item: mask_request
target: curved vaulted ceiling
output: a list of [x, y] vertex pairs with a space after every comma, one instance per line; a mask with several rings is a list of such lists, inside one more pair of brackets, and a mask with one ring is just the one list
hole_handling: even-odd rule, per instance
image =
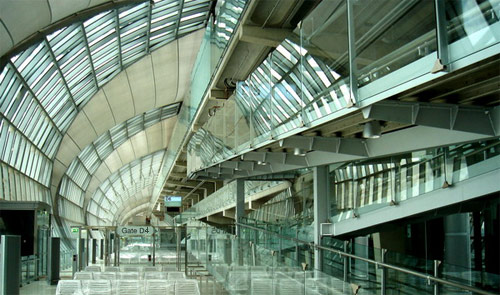
[[103, 181], [93, 195], [89, 203], [87, 216], [89, 225], [108, 225], [112, 222], [116, 222], [118, 216], [132, 209], [137, 204], [142, 204], [150, 200], [154, 183], [161, 167], [162, 160], [166, 151], [162, 150], [138, 159], [124, 166]]
[[[179, 104], [177, 103], [152, 110], [134, 117], [122, 123], [115, 126], [84, 148], [72, 162], [63, 177], [59, 187], [58, 196], [72, 202], [85, 211], [90, 198], [100, 184], [110, 175], [131, 162], [148, 154], [163, 149], [167, 146], [170, 139], [172, 129], [177, 120], [175, 117], [179, 110]], [[62, 216], [70, 220], [72, 216]]]
[[[175, 116], [189, 86], [192, 68], [203, 36], [202, 29], [207, 24], [211, 0], [198, 0], [112, 1], [70, 1], [53, 0], [32, 2], [7, 0], [0, 3], [0, 54], [9, 53], [3, 56], [0, 71], [0, 166], [2, 198], [16, 200], [22, 195], [26, 200], [38, 200], [53, 204], [55, 213], [67, 219], [68, 223], [101, 222], [105, 219], [118, 220], [117, 212], [96, 201], [113, 200], [113, 194], [121, 202], [130, 197], [145, 195], [132, 202], [141, 205], [147, 197], [149, 187], [156, 176], [172, 130], [177, 120]], [[129, 180], [138, 175], [147, 177], [141, 183]], [[106, 192], [106, 198], [94, 198], [98, 192]], [[113, 150], [98, 151], [99, 144]], [[123, 187], [120, 191], [116, 186], [117, 178]], [[47, 28], [46, 26], [57, 22], [67, 16], [65, 20]], [[129, 210], [125, 205], [115, 210]], [[25, 39], [36, 31], [36, 37]], [[85, 218], [86, 210], [93, 217]], [[84, 12], [80, 10], [100, 5]], [[101, 210], [95, 211], [94, 206], [101, 206]], [[82, 192], [75, 193], [75, 186]], [[121, 218], [127, 212], [119, 212]]]
[[15, 45], [19, 43], [34, 33], [64, 18], [83, 10], [111, 1], [105, 0], [66, 1], [62, 0], [34, 1], [4, 0], [0, 2], [0, 41], [0, 56], [3, 55]]

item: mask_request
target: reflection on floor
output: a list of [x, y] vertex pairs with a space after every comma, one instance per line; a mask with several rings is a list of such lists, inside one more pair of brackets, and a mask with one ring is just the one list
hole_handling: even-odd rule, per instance
[[35, 281], [20, 288], [20, 295], [54, 295], [56, 292], [56, 285], [48, 285], [47, 281], [43, 280], [41, 281]]

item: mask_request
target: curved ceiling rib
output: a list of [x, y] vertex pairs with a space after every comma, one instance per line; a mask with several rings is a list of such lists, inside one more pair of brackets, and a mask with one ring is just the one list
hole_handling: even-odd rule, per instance
[[[59, 181], [67, 167], [83, 148], [103, 132], [133, 116], [153, 108], [181, 100], [189, 81], [189, 74], [201, 41], [202, 31], [180, 38], [204, 27], [208, 18], [211, 0], [193, 1], [157, 0], [151, 1], [125, 1], [111, 5], [113, 9], [75, 16], [63, 26], [39, 29], [70, 12], [60, 10], [54, 20], [42, 19], [46, 13], [45, 8], [35, 9], [30, 3], [29, 10], [41, 15], [26, 14], [20, 17], [20, 11], [28, 9], [21, 1], [3, 1], [0, 5], [0, 38], [9, 35], [12, 44], [7, 44], [8, 49], [20, 42], [33, 29], [32, 24], [38, 29], [36, 42], [32, 42], [14, 55], [3, 56], [1, 61], [7, 61], [0, 70], [0, 163], [4, 172], [2, 179], [10, 178], [15, 184], [18, 173], [25, 178], [26, 187], [19, 191], [13, 186], [5, 199], [16, 200], [20, 197], [52, 203], [50, 195], [55, 195]], [[9, 17], [13, 16], [21, 18], [28, 15], [31, 22], [18, 32], [10, 31], [11, 27]], [[56, 214], [64, 209], [80, 220], [81, 214], [70, 202], [65, 202], [69, 208], [54, 210]], [[120, 102], [121, 88], [129, 90], [128, 104]], [[49, 0], [51, 8], [63, 5], [61, 1]], [[80, 10], [79, 4], [73, 4], [72, 9]], [[92, 6], [101, 1], [95, 1], [85, 5]], [[119, 108], [124, 104], [126, 112]], [[113, 119], [103, 123], [106, 117]], [[83, 19], [87, 14], [93, 17]], [[134, 111], [128, 111], [131, 104]]]
[[170, 139], [171, 129], [176, 122], [176, 116], [181, 105], [177, 103], [152, 110], [132, 118], [116, 126], [109, 130], [83, 149], [80, 153], [72, 162], [62, 178], [58, 193], [58, 198], [64, 198], [80, 207], [85, 208], [88, 200], [99, 184], [110, 175], [126, 164], [143, 156], [166, 147]]
[[87, 223], [90, 225], [105, 225], [105, 221], [109, 222], [115, 220], [117, 215], [121, 213], [119, 208], [124, 208], [130, 202], [134, 203], [143, 202], [150, 199], [154, 181], [155, 181], [160, 169], [165, 150], [162, 150], [155, 153], [147, 155], [124, 166], [114, 173], [109, 176], [98, 188], [94, 193], [88, 205], [87, 212]]

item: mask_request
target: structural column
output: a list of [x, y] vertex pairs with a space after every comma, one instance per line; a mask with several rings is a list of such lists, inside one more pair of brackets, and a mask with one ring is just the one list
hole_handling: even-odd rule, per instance
[[56, 285], [60, 278], [60, 237], [51, 237], [49, 242], [48, 261], [47, 280], [50, 285]]
[[92, 239], [92, 264], [96, 264], [97, 260], [97, 241], [96, 239]]
[[[245, 211], [245, 193], [244, 180], [240, 179], [236, 179], [236, 208], [235, 221], [239, 223], [241, 218], [244, 217]], [[240, 237], [241, 231], [240, 226], [236, 225], [236, 234], [239, 238]]]
[[[314, 190], [314, 245], [321, 245], [320, 224], [322, 223], [326, 223], [328, 219], [329, 215], [329, 175], [328, 166], [319, 166], [315, 167], [313, 172], [314, 178], [313, 186]], [[319, 249], [315, 248], [314, 251], [315, 254], [314, 259], [314, 268], [318, 270], [322, 270], [322, 254]]]

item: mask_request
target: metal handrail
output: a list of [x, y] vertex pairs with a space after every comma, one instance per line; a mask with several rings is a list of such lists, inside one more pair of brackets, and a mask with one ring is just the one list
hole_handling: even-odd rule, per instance
[[315, 244], [313, 242], [309, 242], [298, 239], [280, 234], [267, 230], [253, 226], [248, 225], [237, 222], [236, 224], [240, 226], [255, 230], [274, 235], [280, 238], [288, 239], [297, 243], [308, 245], [313, 248], [323, 250], [334, 253], [338, 254], [340, 256], [356, 259], [369, 263], [373, 264], [377, 267], [381, 267], [412, 275], [421, 278], [426, 279], [428, 282], [433, 281], [433, 282], [473, 292], [478, 294], [485, 295], [497, 295], [497, 294], [458, 283], [453, 282], [442, 279], [431, 275], [425, 274], [418, 272], [405, 268], [397, 266], [354, 255], [349, 253]]

